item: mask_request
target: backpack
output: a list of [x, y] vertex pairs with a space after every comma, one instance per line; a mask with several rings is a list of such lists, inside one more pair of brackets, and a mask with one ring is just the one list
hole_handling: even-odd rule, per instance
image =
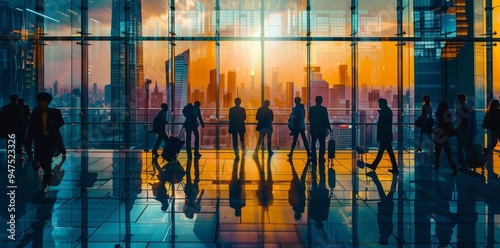
[[151, 130], [155, 133], [158, 133], [162, 131], [163, 131], [165, 121], [160, 118], [160, 115], [158, 115], [154, 118], [153, 123], [153, 130]]

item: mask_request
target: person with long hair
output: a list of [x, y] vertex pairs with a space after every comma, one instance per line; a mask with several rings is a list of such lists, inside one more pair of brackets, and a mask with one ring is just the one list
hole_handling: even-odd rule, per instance
[[456, 108], [455, 115], [455, 119], [457, 123], [458, 135], [457, 144], [457, 148], [459, 163], [461, 166], [461, 170], [465, 172], [469, 170], [469, 168], [467, 165], [465, 157], [465, 146], [472, 146], [473, 144], [474, 138], [477, 133], [476, 114], [476, 110], [472, 107], [467, 104], [467, 96], [462, 93], [457, 94], [458, 107]]
[[444, 150], [447, 160], [451, 167], [453, 177], [457, 174], [458, 170], [456, 165], [452, 158], [450, 145], [449, 141], [449, 137], [453, 135], [455, 131], [447, 102], [441, 101], [438, 106], [436, 113], [436, 120], [435, 129], [434, 133], [435, 153], [434, 169], [437, 170], [440, 165], [440, 158], [441, 150], [445, 149]]
[[[423, 104], [421, 110], [420, 116], [426, 120], [428, 119], [426, 118], [432, 118], [432, 114], [433, 110], [430, 97], [427, 93], [422, 97], [423, 101]], [[416, 151], [421, 153], [422, 149], [422, 145], [423, 135], [427, 136], [429, 140], [432, 140], [431, 136], [432, 130], [432, 128], [426, 126], [425, 122], [424, 125], [421, 129], [420, 127], [419, 136], [419, 141], [418, 146]], [[432, 153], [433, 149], [431, 141], [430, 144], [429, 153]]]
[[485, 116], [485, 118], [489, 118], [489, 123], [487, 127], [489, 131], [489, 143], [485, 151], [486, 156], [487, 155], [491, 154], [493, 150], [497, 144], [500, 139], [500, 104], [499, 100], [495, 99], [491, 100], [488, 106]]

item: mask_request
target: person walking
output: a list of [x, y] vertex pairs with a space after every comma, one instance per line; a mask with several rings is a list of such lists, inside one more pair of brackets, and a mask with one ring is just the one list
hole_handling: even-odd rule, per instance
[[51, 173], [51, 169], [52, 157], [56, 148], [56, 147], [60, 133], [59, 128], [65, 124], [60, 110], [48, 107], [53, 97], [48, 93], [44, 92], [37, 95], [36, 99], [38, 103], [38, 107], [31, 113], [28, 129], [28, 141], [27, 143], [30, 148], [33, 140], [35, 146], [34, 153], [35, 157], [34, 166], [36, 172], [40, 166], [44, 172], [42, 183], [42, 188], [46, 191], [52, 182]]
[[238, 142], [238, 137], [239, 135], [242, 151], [244, 156], [245, 149], [244, 136], [246, 130], [245, 127], [246, 113], [245, 108], [241, 108], [241, 98], [235, 98], [234, 102], [235, 106], [231, 107], [229, 111], [229, 128], [228, 132], [232, 134], [233, 147], [236, 157], [239, 157]]
[[263, 106], [258, 109], [256, 115], [256, 119], [258, 122], [256, 129], [259, 133], [259, 137], [253, 156], [258, 158], [258, 151], [261, 146], [264, 142], [264, 136], [268, 135], [267, 136], [267, 141], [268, 153], [271, 157], [274, 153], [272, 150], [272, 135], [273, 129], [272, 124], [274, 117], [273, 111], [269, 108], [270, 104], [270, 100], [265, 100]]
[[[6, 138], [8, 141], [7, 135], [11, 134], [15, 134], [15, 154], [22, 154], [22, 140], [23, 142], [22, 127], [24, 122], [23, 111], [22, 107], [18, 105], [18, 101], [19, 97], [15, 93], [10, 96], [10, 103], [2, 107], [0, 111], [0, 124], [1, 126], [0, 130], [2, 138]], [[12, 144], [7, 144], [8, 146]]]
[[460, 170], [465, 172], [469, 170], [469, 169], [466, 163], [465, 154], [465, 146], [472, 146], [473, 144], [474, 136], [477, 135], [476, 110], [472, 107], [467, 104], [467, 96], [460, 92], [457, 96], [457, 100], [459, 105], [456, 109], [455, 114], [455, 120], [457, 123], [458, 134], [457, 145], [457, 150], [459, 162], [461, 166]]
[[327, 130], [332, 131], [329, 121], [328, 117], [327, 108], [321, 105], [323, 101], [322, 96], [316, 96], [315, 101], [316, 105], [312, 106], [309, 113], [310, 131], [312, 139], [311, 144], [311, 150], [310, 154], [312, 162], [316, 164], [316, 141], [319, 141], [319, 162], [321, 163], [327, 161], [324, 157], [326, 148], [325, 145], [327, 133]]
[[493, 150], [497, 144], [500, 139], [500, 105], [499, 100], [495, 99], [491, 100], [488, 106], [485, 116], [488, 120], [485, 128], [489, 130], [489, 142], [487, 147], [485, 150], [485, 154], [488, 155], [492, 154]]
[[192, 159], [191, 144], [191, 135], [194, 134], [195, 138], [195, 158], [198, 159], [202, 156], [199, 152], [199, 133], [198, 128], [200, 124], [204, 127], [204, 124], [201, 115], [200, 107], [201, 103], [197, 100], [194, 105], [190, 103], [186, 105], [183, 109], [183, 114], [186, 118], [183, 126], [186, 131], [186, 150], [188, 159]]
[[168, 119], [168, 112], [169, 108], [168, 104], [162, 102], [161, 106], [161, 110], [154, 119], [153, 124], [153, 128], [152, 132], [158, 134], [157, 139], [153, 147], [152, 152], [152, 153], [154, 157], [158, 157], [159, 156], [157, 152], [160, 145], [163, 140], [164, 143], [166, 147], [168, 145], [168, 141], [169, 139], [165, 131], [165, 126], [168, 122], [167, 117]]
[[293, 152], [296, 146], [298, 136], [300, 133], [307, 155], [308, 160], [310, 156], [310, 152], [308, 143], [307, 138], [305, 134], [305, 120], [304, 122], [305, 114], [305, 108], [301, 101], [301, 97], [295, 97], [294, 101], [296, 106], [292, 109], [291, 120], [292, 124], [293, 122], [293, 127], [291, 127], [291, 135], [293, 135], [293, 139], [290, 151], [288, 155], [287, 155], [290, 161], [293, 156]]
[[[421, 110], [420, 116], [424, 119], [424, 125], [420, 128], [419, 135], [419, 141], [418, 146], [416, 152], [422, 152], [422, 144], [423, 136], [425, 135], [431, 141], [432, 126], [429, 126], [427, 122], [427, 118], [432, 118], [433, 109], [432, 107], [430, 95], [426, 94], [422, 97], [423, 101], [423, 104]], [[430, 142], [429, 154], [433, 152], [432, 142]]]
[[392, 168], [388, 171], [395, 174], [399, 172], [398, 167], [392, 147], [393, 136], [392, 135], [392, 123], [393, 115], [392, 111], [388, 106], [387, 100], [383, 98], [379, 98], [378, 103], [380, 108], [379, 113], [379, 118], [377, 124], [377, 139], [380, 143], [379, 149], [376, 158], [372, 164], [366, 164], [367, 167], [373, 170], [375, 170], [382, 158], [384, 151], [387, 150], [392, 164]]
[[26, 154], [27, 153], [29, 157], [32, 157], [32, 151], [28, 151], [26, 147], [27, 147], [26, 143], [27, 137], [27, 131], [29, 120], [29, 116], [30, 118], [31, 111], [28, 105], [26, 104], [24, 99], [20, 98], [19, 98], [17, 104], [22, 107], [23, 113], [23, 123], [21, 132], [21, 136], [22, 144], [26, 150]]
[[456, 131], [453, 125], [451, 116], [447, 102], [441, 101], [438, 106], [436, 113], [436, 119], [434, 135], [435, 150], [435, 154], [434, 169], [437, 170], [440, 166], [440, 155], [442, 150], [444, 149], [445, 154], [453, 172], [451, 173], [454, 177], [457, 173], [457, 167], [452, 157], [449, 139]]

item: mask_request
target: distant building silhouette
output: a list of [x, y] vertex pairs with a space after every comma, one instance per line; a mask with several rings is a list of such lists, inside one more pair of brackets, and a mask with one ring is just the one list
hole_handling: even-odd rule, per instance
[[[182, 110], [185, 105], [190, 102], [190, 84], [189, 75], [190, 53], [189, 49], [174, 57], [174, 69], [175, 67], [174, 76], [175, 82], [170, 82], [172, 87], [172, 92], [167, 92], [167, 102], [171, 102], [171, 97], [173, 97], [173, 106], [170, 107], [175, 117], [173, 121], [178, 122], [184, 122], [185, 118], [182, 114]], [[178, 133], [181, 127], [176, 125], [174, 133]], [[168, 66], [166, 66], [167, 70], [165, 75], [168, 75]], [[167, 65], [171, 62], [167, 60], [166, 65]]]
[[164, 101], [164, 93], [159, 91], [158, 84], [159, 83], [155, 82], [155, 86], [153, 92], [151, 93], [150, 100], [150, 108], [161, 108], [161, 105]]

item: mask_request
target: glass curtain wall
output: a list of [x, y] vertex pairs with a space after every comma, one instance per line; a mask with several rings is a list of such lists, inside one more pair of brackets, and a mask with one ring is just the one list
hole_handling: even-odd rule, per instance
[[[286, 135], [286, 117], [292, 106], [291, 99], [299, 95], [309, 106], [319, 90], [329, 111], [333, 125], [356, 136], [354, 145], [370, 146], [370, 128], [376, 120], [376, 99], [386, 97], [396, 114], [395, 143], [400, 148], [411, 148], [415, 146], [413, 125], [414, 115], [419, 113], [422, 95], [429, 94], [435, 104], [442, 100], [455, 107], [457, 92], [467, 93], [471, 104], [480, 110], [500, 92], [493, 70], [498, 59], [495, 41], [499, 1], [474, 1], [473, 5], [463, 0], [451, 1], [345, 1], [307, 0], [295, 1], [228, 0], [168, 1], [48, 1], [11, 1], [1, 5], [10, 22], [3, 24], [3, 75], [10, 82], [2, 85], [3, 103], [13, 91], [19, 94], [33, 107], [35, 92], [46, 91], [54, 93], [54, 106], [63, 109], [65, 120], [74, 127], [65, 127], [64, 134], [70, 136], [67, 147], [76, 148], [81, 146], [78, 134], [82, 117], [79, 108], [85, 107], [90, 130], [87, 134], [90, 148], [114, 148], [127, 147], [148, 149], [154, 136], [146, 134], [161, 102], [171, 103], [173, 126], [183, 121], [181, 110], [186, 103], [201, 100], [205, 120], [214, 128], [215, 141], [202, 144], [204, 148], [232, 148], [226, 138], [227, 111], [236, 96], [242, 97], [244, 106], [249, 110], [248, 125], [255, 125], [254, 113], [266, 98], [279, 115], [275, 121], [280, 131], [274, 134], [276, 147], [286, 147], [290, 137]], [[247, 139], [250, 146], [257, 137], [250, 131]], [[345, 143], [342, 137], [338, 148], [353, 148]]]

